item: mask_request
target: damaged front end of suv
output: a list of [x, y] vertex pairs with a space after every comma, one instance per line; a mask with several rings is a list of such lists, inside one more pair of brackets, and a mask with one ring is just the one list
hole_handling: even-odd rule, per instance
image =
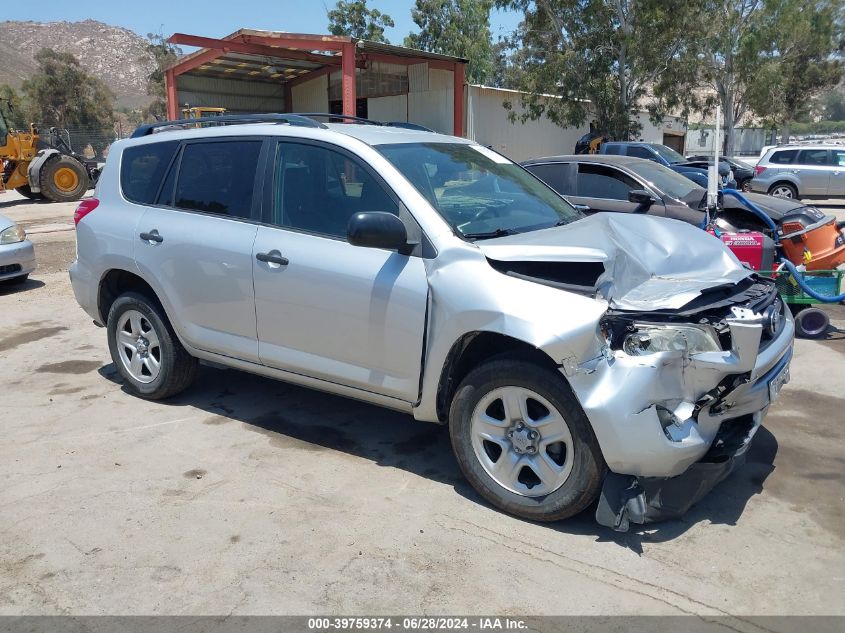
[[[517, 238], [504, 238], [481, 246], [493, 267], [507, 275], [592, 296], [608, 306], [596, 325], [598, 345], [586, 354], [560, 358], [560, 367], [592, 426], [608, 468], [596, 514], [597, 522], [624, 532], [631, 523], [641, 524], [681, 515], [742, 463], [746, 450], [783, 384], [788, 381], [794, 328], [791, 315], [779, 297], [773, 281], [744, 268], [717, 241], [691, 227], [649, 219], [607, 215], [590, 217], [554, 235], [541, 232], [520, 236], [524, 250], [521, 258], [506, 246]], [[590, 252], [602, 265], [588, 284], [583, 278]], [[544, 350], [553, 356], [565, 354], [562, 347], [550, 344]], [[543, 249], [543, 257], [531, 258], [531, 249]]]

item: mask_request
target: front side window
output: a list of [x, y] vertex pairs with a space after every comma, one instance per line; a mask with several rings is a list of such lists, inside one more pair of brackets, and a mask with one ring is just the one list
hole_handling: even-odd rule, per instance
[[602, 199], [627, 200], [629, 191], [641, 188], [635, 180], [622, 172], [614, 168], [596, 164], [583, 163], [578, 165], [578, 178], [577, 191], [579, 197], [585, 197]]
[[641, 146], [629, 146], [627, 149], [627, 154], [628, 156], [640, 158], [650, 160], [655, 160], [654, 154], [646, 148]]
[[704, 189], [688, 178], [656, 162], [650, 162], [631, 167], [631, 170], [651, 187], [672, 197], [697, 207], [702, 197], [706, 193]]
[[237, 140], [190, 143], [183, 148], [175, 191], [174, 206], [178, 208], [240, 218], [251, 218], [252, 212], [253, 190], [262, 140]]
[[436, 211], [460, 234], [471, 239], [479, 239], [551, 227], [584, 217], [559, 195], [530, 173], [506, 158], [482, 146], [463, 143], [403, 143], [381, 145], [376, 147], [431, 204]]
[[836, 149], [831, 151], [831, 164], [838, 167], [845, 167], [845, 149]]
[[650, 147], [663, 159], [670, 164], [686, 162], [685, 157], [671, 148], [661, 144], [651, 144]]
[[346, 155], [322, 146], [285, 142], [278, 145], [274, 177], [274, 198], [271, 222], [275, 225], [333, 237], [346, 238], [348, 221], [355, 213], [373, 211], [387, 212], [398, 216], [400, 212], [398, 205], [371, 173], [359, 163]]
[[126, 148], [123, 152], [121, 158], [120, 177], [121, 189], [124, 196], [129, 201], [141, 204], [154, 204], [157, 195], [164, 176], [179, 145], [179, 141], [170, 141], [145, 144]]

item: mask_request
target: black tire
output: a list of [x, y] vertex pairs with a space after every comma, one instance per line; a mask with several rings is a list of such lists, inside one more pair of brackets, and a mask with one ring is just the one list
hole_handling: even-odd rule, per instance
[[[72, 157], [64, 155], [54, 155], [42, 166], [40, 176], [40, 187], [45, 198], [57, 202], [71, 202], [80, 200], [89, 188], [89, 178], [85, 166]], [[72, 173], [75, 177], [74, 182], [62, 187], [62, 180], [58, 175]]]
[[[146, 399], [155, 400], [163, 399], [176, 395], [189, 387], [195, 378], [198, 362], [184, 349], [162, 309], [158, 303], [141, 294], [130, 292], [118, 297], [112, 305], [107, 318], [107, 334], [109, 349], [114, 363], [124, 380], [126, 386], [134, 394]], [[161, 353], [159, 374], [152, 382], [144, 383], [135, 379], [124, 365], [117, 341], [117, 327], [121, 316], [130, 309], [140, 312], [151, 324], [159, 338]]]
[[771, 186], [768, 191], [768, 195], [775, 196], [775, 192], [779, 190], [789, 191], [792, 194], [788, 196], [784, 195], [778, 197], [783, 197], [798, 200], [798, 192], [795, 186], [790, 183], [784, 182], [778, 182]]
[[796, 335], [801, 338], [814, 339], [823, 338], [827, 332], [829, 324], [829, 316], [823, 311], [814, 307], [808, 307], [798, 313], [795, 317], [795, 321]]
[[30, 185], [24, 185], [16, 189], [17, 192], [27, 198], [33, 200], [39, 200], [43, 199], [43, 195], [32, 191]]
[[743, 192], [750, 192], [751, 190], [751, 179], [747, 179], [742, 181], [739, 184], [739, 189]]
[[[606, 470], [606, 466], [590, 423], [571, 390], [560, 374], [531, 362], [514, 358], [502, 357], [487, 362], [470, 372], [458, 387], [450, 408], [449, 425], [453, 449], [463, 474], [478, 493], [494, 506], [523, 519], [539, 521], [554, 521], [571, 517], [589, 506], [599, 495]], [[559, 488], [542, 497], [525, 496], [510, 491], [495, 481], [482, 466], [472, 444], [471, 428], [473, 412], [481, 400], [494, 389], [510, 386], [526, 388], [546, 399], [564, 417], [573, 441], [573, 465], [569, 476]]]

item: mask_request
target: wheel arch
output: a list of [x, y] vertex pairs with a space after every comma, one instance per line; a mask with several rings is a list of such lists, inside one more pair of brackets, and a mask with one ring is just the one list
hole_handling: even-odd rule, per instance
[[137, 274], [124, 269], [112, 268], [103, 274], [100, 280], [97, 295], [97, 309], [101, 324], [106, 324], [111, 307], [116, 299], [122, 294], [129, 292], [135, 292], [146, 297], [155, 303], [169, 320], [166, 309], [155, 291], [150, 284]]
[[779, 186], [784, 185], [791, 187], [796, 193], [796, 199], [800, 197], [800, 190], [797, 182], [787, 177], [781, 176], [766, 189], [767, 193], [770, 192]]
[[[558, 371], [559, 366], [547, 353], [526, 341], [497, 332], [484, 330], [467, 332], [454, 342], [441, 369], [437, 387], [436, 406], [438, 420], [445, 424], [448, 420], [449, 409], [457, 387], [471, 370], [479, 365], [496, 357], [507, 356], [524, 360]], [[561, 374], [561, 380], [565, 383], [565, 379]]]

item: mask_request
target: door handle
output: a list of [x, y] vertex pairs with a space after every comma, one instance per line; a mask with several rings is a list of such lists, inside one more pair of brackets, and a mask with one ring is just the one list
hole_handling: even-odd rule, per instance
[[257, 253], [255, 258], [259, 261], [279, 265], [288, 265], [289, 261], [288, 259], [282, 256], [280, 252], [276, 250], [271, 251], [266, 253]]
[[140, 233], [139, 237], [143, 240], [149, 242], [162, 243], [164, 239], [155, 228], [151, 232], [144, 232]]
[[800, 170], [792, 170], [792, 173], [794, 174], [798, 174], [802, 171]]

